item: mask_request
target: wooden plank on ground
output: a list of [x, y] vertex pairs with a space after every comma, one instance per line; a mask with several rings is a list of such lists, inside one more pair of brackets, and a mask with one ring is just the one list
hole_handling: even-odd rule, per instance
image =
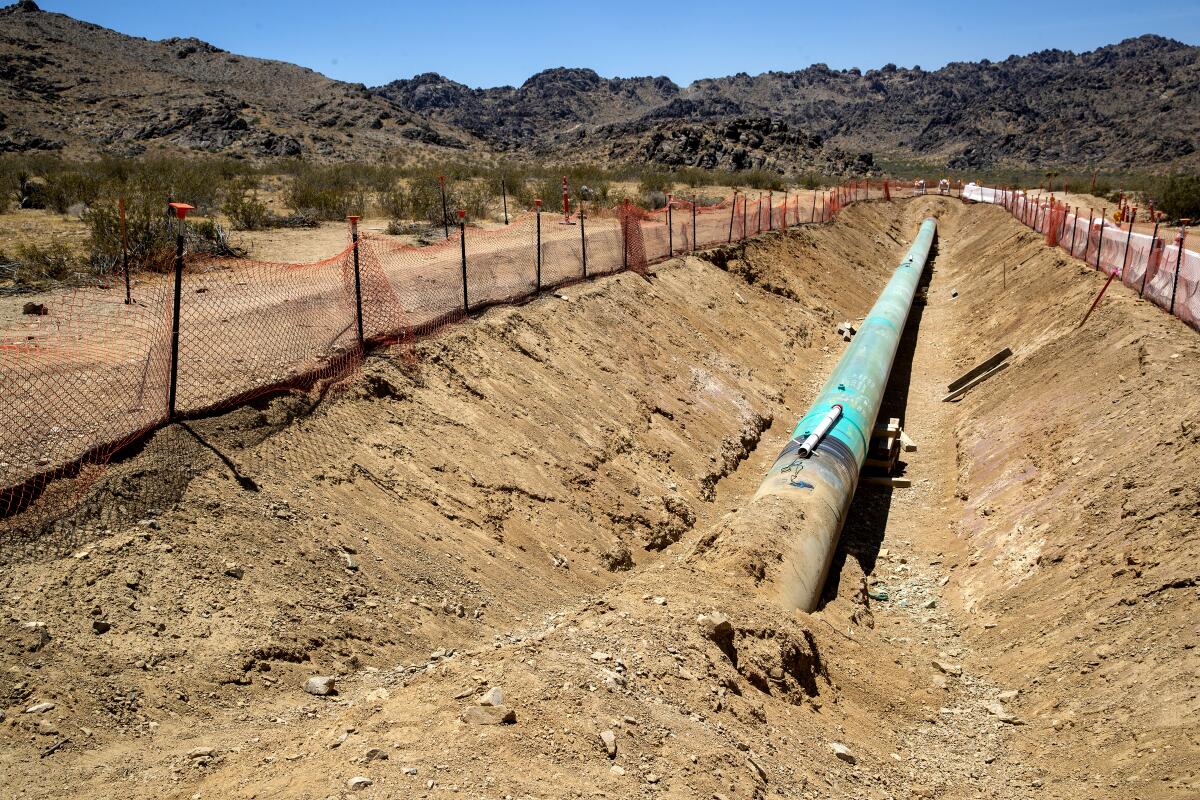
[[973, 379], [969, 382], [961, 386], [943, 398], [943, 402], [951, 401], [960, 397], [970, 389], [1008, 367], [1008, 362], [1003, 362]]
[[911, 479], [903, 477], [871, 476], [864, 476], [860, 479], [863, 484], [881, 486], [891, 488], [907, 488], [911, 486]]
[[1006, 347], [996, 354], [973, 368], [949, 384], [947, 388], [948, 392], [953, 392], [979, 376], [993, 369], [1012, 355], [1011, 349]]

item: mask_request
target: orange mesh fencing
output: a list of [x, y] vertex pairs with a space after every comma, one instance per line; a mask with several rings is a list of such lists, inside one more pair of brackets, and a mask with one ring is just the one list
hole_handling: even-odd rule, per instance
[[1187, 228], [1181, 228], [1172, 242], [1159, 237], [1157, 222], [1151, 235], [1135, 231], [1136, 208], [1124, 209], [1119, 222], [1106, 218], [1104, 210], [1073, 208], [1055, 200], [1010, 189], [997, 192], [995, 201], [1025, 225], [1045, 235], [1047, 245], [1060, 247], [1074, 257], [1107, 274], [1116, 273], [1124, 284], [1194, 328], [1200, 329], [1200, 253], [1186, 249]]
[[[170, 422], [207, 415], [271, 393], [313, 391], [354, 373], [367, 349], [430, 334], [485, 307], [533, 298], [538, 291], [624, 270], [641, 272], [674, 255], [804, 223], [830, 221], [844, 203], [872, 196], [869, 183], [806, 196], [740, 192], [711, 206], [674, 198], [668, 208], [649, 212], [626, 201], [614, 208], [586, 208], [565, 224], [558, 214], [521, 213], [502, 229], [457, 228], [447, 239], [420, 248], [385, 235], [363, 233], [340, 252], [316, 263], [273, 263], [247, 259], [186, 255], [180, 284], [178, 350], [171, 349], [175, 294], [173, 271], [136, 273], [130, 305], [125, 303], [123, 281], [108, 281], [54, 293], [45, 298], [48, 313], [0, 323], [0, 543], [10, 536], [56, 478], [94, 475], [116, 452]], [[177, 376], [175, 416], [170, 415], [168, 396], [173, 357]]]

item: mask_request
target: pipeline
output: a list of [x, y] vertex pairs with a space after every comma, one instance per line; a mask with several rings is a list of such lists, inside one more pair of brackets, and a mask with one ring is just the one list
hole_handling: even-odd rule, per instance
[[898, 346], [926, 260], [936, 237], [936, 220], [924, 219], [913, 245], [896, 270], [805, 416], [799, 421], [789, 441], [762, 482], [750, 505], [771, 502], [781, 506], [787, 540], [777, 587], [784, 605], [812, 612], [818, 603], [858, 480]]

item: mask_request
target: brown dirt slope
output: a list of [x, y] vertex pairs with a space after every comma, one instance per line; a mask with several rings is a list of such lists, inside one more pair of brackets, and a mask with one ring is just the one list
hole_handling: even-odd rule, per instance
[[[229, 462], [171, 428], [92, 488], [107, 516], [79, 529], [76, 554], [6, 567], [0, 577], [6, 612], [0, 785], [12, 796], [249, 797], [806, 797], [1192, 797], [1200, 783], [1195, 771], [1195, 487], [1178, 478], [1194, 457], [1196, 335], [1119, 287], [1082, 332], [1072, 327], [1099, 278], [1033, 240], [1000, 211], [931, 198], [852, 206], [835, 223], [664, 266], [648, 281], [632, 274], [606, 278], [518, 308], [498, 309], [404, 353], [370, 360], [361, 380], [295, 422], [282, 401], [194, 426]], [[859, 490], [824, 606], [812, 616], [778, 609], [769, 590], [771, 531], [751, 532], [747, 548], [722, 540], [842, 347], [832, 328], [863, 314], [925, 215], [939, 215], [941, 239], [926, 304], [915, 307], [883, 413], [901, 417], [920, 448], [904, 455], [911, 490]], [[939, 402], [945, 383], [1000, 340], [1015, 348], [1014, 364], [956, 405]], [[498, 685], [516, 722], [491, 726], [477, 699]], [[299, 689], [309, 675], [337, 675], [339, 695], [320, 699]], [[159, 511], [137, 524], [139, 498], [165, 485]], [[1010, 265], [1006, 291], [997, 290], [996, 264]], [[238, 488], [230, 464], [259, 489]]]
[[[1070, 785], [1075, 796], [1112, 792], [1114, 796], [1179, 796], [1196, 791], [1200, 758], [1197, 740], [1197, 601], [1200, 596], [1200, 486], [1194, 478], [1200, 439], [1200, 339], [1179, 322], [1117, 283], [1083, 328], [1077, 325], [1103, 282], [1103, 275], [1046, 247], [1035, 235], [1007, 222], [980, 225], [950, 251], [948, 281], [959, 289], [957, 363], [963, 367], [1006, 344], [1015, 351], [1012, 367], [972, 393], [959, 409], [956, 430], [959, 470], [954, 526], [970, 560], [960, 591], [965, 610], [996, 627], [973, 630], [976, 659], [1032, 688], [1021, 710], [1055, 731], [1053, 775]], [[972, 209], [984, 221], [1003, 215], [1002, 210]]]

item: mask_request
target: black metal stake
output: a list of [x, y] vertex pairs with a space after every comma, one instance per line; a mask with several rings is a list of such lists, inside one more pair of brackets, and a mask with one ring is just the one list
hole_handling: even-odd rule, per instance
[[465, 242], [465, 214], [460, 211], [459, 216], [460, 245], [461, 259], [461, 269], [463, 288], [463, 296], [464, 312], [469, 312], [468, 280], [467, 261]]
[[579, 203], [579, 209], [578, 216], [581, 238], [582, 272], [582, 277], [586, 279], [587, 275], [587, 260], [585, 226], [585, 202], [581, 195]]
[[767, 218], [767, 227], [768, 231], [773, 230], [773, 193], [769, 191], [768, 193]]
[[1156, 218], [1152, 236], [1152, 240], [1149, 253], [1143, 275], [1139, 292], [1139, 298], [1143, 297], [1145, 287], [1149, 271], [1150, 264], [1153, 262], [1155, 250], [1158, 244], [1157, 235], [1159, 227], [1159, 222]]
[[815, 223], [815, 210], [817, 198], [817, 193], [814, 188], [813, 197], [812, 208], [810, 216], [810, 223]]
[[742, 200], [743, 216], [743, 234], [741, 238], [744, 239], [748, 237], [748, 195], [744, 195]]
[[1090, 232], [1093, 226], [1094, 216], [1094, 209], [1089, 208], [1089, 220], [1087, 228], [1085, 232], [1085, 247], [1083, 257], [1082, 255], [1082, 260], [1086, 263], [1088, 256], [1087, 250], [1090, 246]]
[[120, 224], [120, 230], [122, 246], [122, 262], [125, 286], [125, 305], [131, 305], [131, 286], [128, 255], [128, 247], [126, 227], [126, 213], [123, 195], [119, 200]]
[[505, 181], [502, 177], [501, 181], [503, 206], [504, 222], [505, 226], [509, 224], [509, 218], [507, 208], [507, 202]]
[[737, 193], [735, 190], [733, 197], [733, 202], [731, 208], [731, 212], [727, 242], [728, 243], [732, 243], [732, 235], [737, 204]]
[[672, 196], [668, 195], [667, 215], [668, 233], [669, 255], [674, 256], [673, 241], [673, 217], [672, 210], [673, 200]]
[[1072, 234], [1070, 250], [1070, 254], [1074, 257], [1074, 249], [1076, 234], [1077, 224], [1079, 220], [1081, 210], [1078, 206], [1075, 208], [1074, 217], [1072, 223]]
[[438, 179], [443, 213], [444, 235], [445, 239], [448, 239], [448, 224], [449, 220], [448, 215], [447, 202], [445, 190], [445, 180], [444, 176], [439, 176]]
[[1179, 233], [1177, 237], [1177, 262], [1176, 264], [1171, 297], [1170, 312], [1173, 316], [1175, 313], [1176, 296], [1181, 267], [1182, 257], [1186, 235], [1186, 225], [1190, 220], [1186, 219], [1182, 219]]
[[[1134, 224], [1134, 219], [1130, 219], [1126, 242], [1122, 259], [1122, 263], [1120, 276], [1123, 282], [1124, 272], [1128, 259], [1129, 250]], [[1133, 217], [1136, 218], [1136, 208], [1133, 213]]]
[[184, 230], [185, 223], [181, 215], [178, 220], [176, 248], [174, 290], [172, 323], [171, 352], [167, 422], [173, 421], [176, 416], [176, 408], [181, 308], [181, 299], [185, 241]]
[[698, 235], [697, 224], [696, 196], [693, 193], [692, 200], [692, 220], [693, 224], [692, 233], [692, 252], [696, 252]]
[[365, 356], [365, 342], [361, 282], [358, 222], [358, 217], [352, 216], [349, 219], [351, 230], [354, 276], [357, 330], [357, 336], [360, 350]]
[[540, 292], [541, 288], [542, 256], [542, 241], [540, 208], [536, 218], [536, 266], [535, 283], [536, 291]]
[[621, 216], [622, 245], [623, 255], [623, 269], [628, 270], [628, 233], [627, 229], [628, 215], [628, 205], [629, 201], [625, 200], [622, 207]]
[[1103, 243], [1103, 237], [1106, 221], [1106, 208], [1102, 212], [1100, 229], [1097, 250], [1095, 269], [1100, 270], [1100, 260]]

